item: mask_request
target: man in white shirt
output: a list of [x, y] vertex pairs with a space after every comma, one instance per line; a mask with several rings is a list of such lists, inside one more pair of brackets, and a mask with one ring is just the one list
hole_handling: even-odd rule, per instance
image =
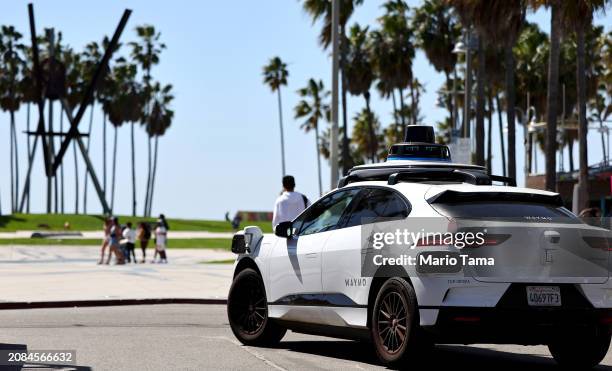
[[283, 178], [283, 191], [279, 197], [276, 200], [274, 208], [272, 223], [274, 227], [280, 223], [286, 221], [291, 221], [297, 217], [304, 209], [310, 205], [310, 203], [306, 196], [298, 192], [294, 192], [295, 186], [295, 181], [293, 176], [288, 175]]

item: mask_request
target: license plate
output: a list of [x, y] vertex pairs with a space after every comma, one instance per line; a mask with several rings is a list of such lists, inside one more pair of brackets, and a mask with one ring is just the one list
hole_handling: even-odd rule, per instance
[[527, 286], [527, 298], [529, 306], [561, 306], [561, 296], [560, 287], [556, 286]]

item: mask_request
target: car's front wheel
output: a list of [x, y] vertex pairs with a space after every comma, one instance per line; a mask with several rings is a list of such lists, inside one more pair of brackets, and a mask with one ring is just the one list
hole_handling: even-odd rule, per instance
[[389, 278], [382, 286], [376, 298], [371, 319], [371, 337], [378, 357], [384, 365], [398, 365], [408, 356], [416, 330], [416, 297], [413, 289], [407, 281], [401, 278]]
[[228, 320], [233, 333], [239, 341], [246, 345], [267, 346], [271, 346], [277, 344], [285, 334], [286, 330], [269, 320], [267, 301], [264, 284], [260, 275], [253, 269], [247, 268], [240, 272], [234, 279], [229, 292], [227, 304]]
[[557, 363], [561, 366], [568, 369], [589, 369], [599, 364], [607, 354], [611, 340], [611, 333], [606, 329], [598, 329], [600, 330], [588, 335], [578, 334], [564, 336], [548, 345], [549, 351]]

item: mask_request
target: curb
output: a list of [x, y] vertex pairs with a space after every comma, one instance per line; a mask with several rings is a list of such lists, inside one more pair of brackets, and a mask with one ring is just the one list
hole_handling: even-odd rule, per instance
[[93, 307], [116, 306], [141, 305], [176, 304], [188, 304], [223, 305], [227, 304], [227, 299], [215, 298], [206, 299], [190, 298], [160, 298], [158, 299], [120, 299], [98, 300], [53, 301], [27, 302], [0, 302], [0, 310], [23, 309], [59, 308], [78, 307]]

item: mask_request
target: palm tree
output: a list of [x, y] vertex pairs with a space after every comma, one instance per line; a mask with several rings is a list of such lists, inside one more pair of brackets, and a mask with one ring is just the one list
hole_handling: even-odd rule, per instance
[[[159, 63], [159, 57], [162, 51], [166, 46], [160, 41], [161, 33], [157, 32], [153, 26], [149, 25], [142, 25], [135, 28], [140, 41], [136, 42], [131, 42], [130, 45], [132, 49], [131, 54], [132, 58], [138, 62], [143, 72], [144, 98], [143, 114], [141, 123], [146, 125], [146, 121], [151, 109], [152, 91], [152, 83], [151, 70], [153, 66]], [[152, 137], [149, 136], [148, 145], [148, 167], [147, 188], [145, 196], [145, 206], [144, 210], [145, 216], [148, 209], [148, 202], [150, 198], [150, 194], [152, 170], [151, 149], [151, 141]], [[136, 190], [135, 159], [132, 155], [132, 174], [133, 216], [136, 216]], [[132, 144], [134, 140], [132, 136]]]
[[547, 80], [546, 118], [545, 159], [545, 189], [555, 191], [557, 186], [556, 181], [557, 120], [559, 113], [558, 105], [559, 97], [559, 71], [560, 43], [562, 27], [561, 8], [562, 0], [529, 0], [529, 5], [535, 10], [544, 6], [550, 8], [551, 12], [551, 20]]
[[174, 111], [169, 108], [170, 104], [174, 98], [172, 94], [172, 85], [166, 85], [162, 87], [158, 82], [153, 87], [153, 92], [152, 109], [147, 121], [146, 128], [148, 134], [155, 137], [153, 169], [151, 184], [148, 215], [151, 215], [157, 166], [159, 137], [164, 135], [166, 131], [171, 125], [174, 115]]
[[515, 63], [513, 49], [524, 22], [526, 12], [526, 8], [523, 0], [502, 0], [480, 1], [449, 0], [458, 12], [464, 24], [469, 25], [474, 25], [480, 37], [493, 44], [500, 44], [504, 46], [505, 84], [506, 108], [508, 131], [508, 175], [516, 179], [515, 118]]
[[[411, 23], [415, 33], [416, 46], [423, 50], [428, 60], [433, 66], [436, 71], [445, 73], [446, 83], [445, 89], [447, 93], [451, 91], [452, 87], [452, 81], [450, 76], [454, 69], [457, 61], [457, 57], [453, 50], [456, 43], [460, 37], [460, 26], [447, 5], [445, 0], [425, 0], [421, 6], [415, 9], [413, 18]], [[449, 114], [451, 124], [455, 122], [453, 102], [450, 94], [446, 94], [445, 104]]]
[[[339, 18], [340, 30], [340, 47], [339, 45], [340, 53], [339, 67], [341, 75], [342, 112], [343, 122], [342, 154], [343, 174], [349, 170], [350, 152], [348, 137], [347, 122], [347, 114], [346, 91], [347, 93], [345, 71], [347, 47], [346, 30], [346, 26], [356, 7], [362, 4], [364, 0], [340, 0]], [[332, 2], [328, 0], [303, 0], [303, 8], [312, 18], [313, 24], [323, 18], [323, 25], [319, 37], [319, 41], [323, 48], [327, 49], [331, 43], [332, 39], [331, 25], [332, 17]]]
[[139, 83], [136, 82], [137, 68], [135, 64], [130, 63], [124, 58], [120, 57], [115, 62], [110, 75], [105, 84], [105, 94], [108, 98], [102, 106], [108, 116], [109, 120], [114, 128], [114, 137], [113, 150], [111, 192], [111, 212], [114, 208], [114, 204], [116, 180], [117, 137], [119, 128], [126, 122], [136, 122], [141, 119], [142, 109], [142, 90]]
[[560, 9], [562, 21], [566, 28], [575, 32], [577, 52], [576, 61], [577, 99], [578, 113], [579, 160], [578, 203], [578, 210], [589, 207], [588, 182], [588, 162], [587, 143], [588, 125], [586, 117], [587, 91], [585, 56], [585, 34], [587, 31], [587, 27], [590, 27], [594, 13], [603, 9], [610, 0], [577, 0], [573, 1], [564, 1]]
[[397, 89], [399, 94], [400, 106], [399, 110], [393, 109], [398, 112], [402, 128], [402, 132], [397, 139], [402, 141], [406, 125], [405, 116], [407, 112], [404, 103], [404, 89], [411, 85], [412, 79], [412, 61], [414, 57], [414, 48], [412, 40], [412, 31], [408, 26], [408, 5], [403, 0], [392, 0], [384, 3], [385, 14], [378, 19], [381, 29], [370, 32], [372, 55], [374, 68], [379, 79], [378, 90], [388, 95], [388, 89]]
[[531, 136], [534, 134], [526, 134], [529, 116], [525, 111], [531, 106], [535, 107], [536, 113], [541, 113], [546, 112], [546, 101], [547, 93], [546, 89], [547, 77], [546, 73], [550, 46], [547, 34], [542, 31], [536, 23], [526, 23], [517, 41], [514, 51], [516, 58], [516, 76], [517, 90], [522, 93], [517, 96], [517, 107], [523, 107], [523, 113], [527, 116], [522, 119], [524, 134], [529, 141], [525, 144], [525, 174], [531, 173], [532, 154], [533, 152]]
[[282, 108], [281, 94], [280, 87], [287, 85], [287, 78], [289, 74], [287, 69], [287, 65], [277, 56], [270, 60], [268, 64], [263, 67], [264, 83], [268, 85], [273, 92], [277, 92], [280, 133], [281, 149], [282, 175], [284, 177], [286, 173], [285, 157], [284, 142], [284, 138]]
[[315, 139], [317, 160], [318, 178], [319, 194], [323, 194], [322, 186], [321, 169], [319, 149], [319, 120], [328, 118], [330, 108], [327, 99], [330, 93], [324, 89], [323, 81], [316, 81], [312, 78], [308, 81], [307, 86], [297, 91], [298, 95], [302, 98], [294, 108], [295, 118], [300, 119], [304, 118], [305, 120], [301, 127], [306, 133], [313, 129], [315, 133]]
[[14, 214], [17, 211], [19, 195], [19, 177], [18, 144], [16, 132], [15, 117], [15, 112], [18, 110], [21, 103], [22, 93], [18, 86], [22, 71], [24, 62], [23, 57], [25, 46], [18, 41], [23, 37], [13, 26], [2, 26], [0, 34], [0, 53], [2, 57], [0, 61], [0, 68], [2, 72], [0, 74], [0, 109], [10, 112], [10, 158], [11, 210]]
[[[357, 23], [350, 28], [347, 46], [348, 51], [346, 56], [345, 77], [347, 90], [353, 95], [363, 95], [365, 102], [365, 111], [369, 113], [363, 117], [366, 119], [372, 119], [370, 104], [370, 88], [375, 77], [373, 70], [371, 58], [371, 54], [368, 43], [368, 27], [361, 28]], [[377, 143], [373, 123], [367, 125], [369, 136], [369, 143], [367, 147], [370, 151], [369, 154], [371, 162], [375, 162], [377, 150]]]
[[374, 113], [372, 113], [367, 107], [355, 115], [352, 133], [351, 137], [356, 146], [356, 151], [362, 162], [366, 162], [368, 158], [373, 163], [377, 161], [378, 157], [377, 149], [379, 140], [383, 140], [381, 136], [376, 134], [380, 131], [380, 122]]

